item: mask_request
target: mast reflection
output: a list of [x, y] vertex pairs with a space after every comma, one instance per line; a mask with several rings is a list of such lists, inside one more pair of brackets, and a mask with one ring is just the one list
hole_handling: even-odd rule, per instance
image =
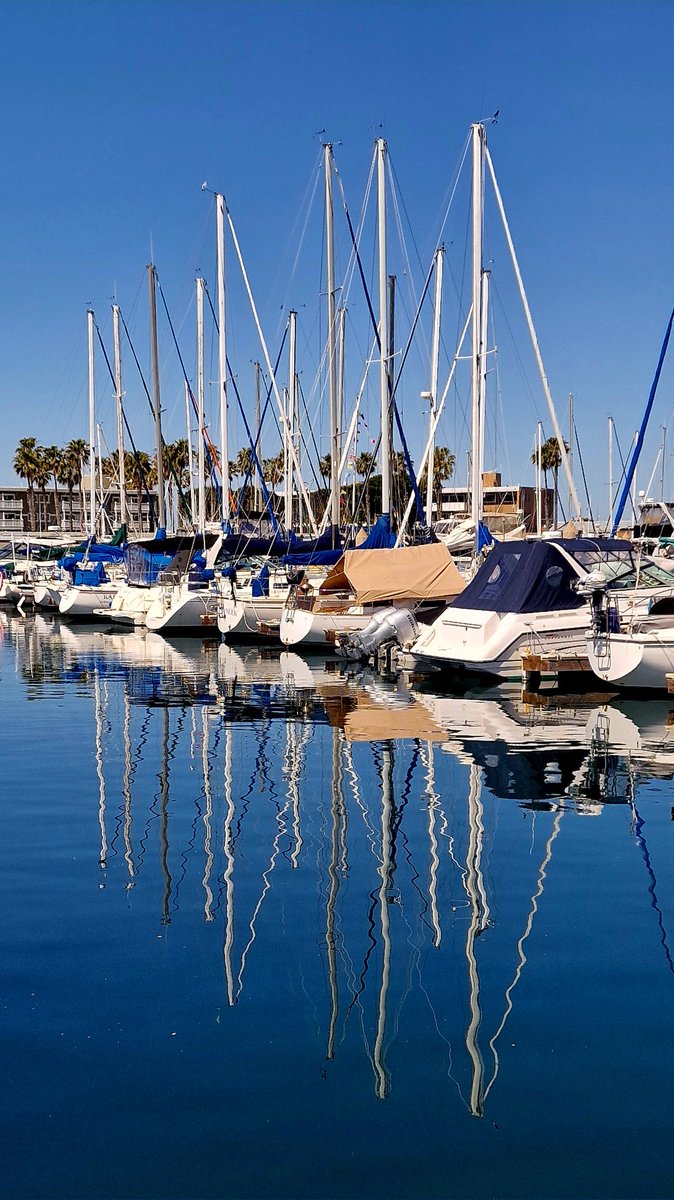
[[197, 642], [172, 644], [145, 634], [114, 636], [102, 629], [78, 630], [6, 616], [2, 628], [28, 696], [42, 703], [71, 689], [87, 716], [78, 735], [89, 740], [87, 787], [91, 859], [104, 873], [107, 889], [134, 889], [133, 905], [147, 904], [156, 923], [193, 929], [217, 960], [219, 986], [228, 1008], [265, 1001], [272, 1010], [285, 994], [315, 1013], [317, 1062], [338, 1071], [356, 1046], [372, 1094], [381, 1101], [406, 1082], [397, 1051], [427, 1021], [438, 1056], [470, 1115], [480, 1118], [502, 1085], [503, 1034], [516, 1005], [526, 965], [537, 952], [536, 920], [543, 907], [555, 902], [546, 882], [564, 854], [569, 821], [604, 814], [610, 804], [629, 806], [631, 840], [643, 864], [643, 892], [652, 929], [669, 972], [674, 973], [667, 929], [667, 910], [638, 793], [646, 780], [674, 778], [672, 703], [573, 701], [564, 705], [510, 693], [446, 695], [361, 673], [345, 673], [339, 664]]

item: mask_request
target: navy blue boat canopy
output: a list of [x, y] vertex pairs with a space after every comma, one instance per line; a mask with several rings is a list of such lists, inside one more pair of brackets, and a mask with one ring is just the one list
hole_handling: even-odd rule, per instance
[[[586, 601], [575, 589], [575, 584], [593, 564], [599, 563], [606, 554], [629, 552], [628, 544], [615, 539], [563, 539], [565, 540], [519, 541], [498, 543], [490, 552], [473, 579], [450, 606], [456, 608], [521, 613], [572, 609], [583, 605]], [[577, 571], [560, 550], [560, 545], [580, 565]]]

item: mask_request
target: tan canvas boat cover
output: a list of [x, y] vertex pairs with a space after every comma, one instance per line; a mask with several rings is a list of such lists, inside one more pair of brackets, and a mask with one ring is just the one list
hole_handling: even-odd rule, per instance
[[366, 603], [427, 600], [451, 598], [459, 594], [466, 585], [444, 543], [432, 543], [427, 545], [389, 549], [357, 550], [346, 551], [322, 583], [319, 590], [321, 595], [336, 591], [353, 590], [358, 603]]

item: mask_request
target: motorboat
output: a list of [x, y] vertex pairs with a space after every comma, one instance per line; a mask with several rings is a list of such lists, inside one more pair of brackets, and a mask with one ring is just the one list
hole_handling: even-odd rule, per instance
[[428, 628], [423, 629], [409, 651], [409, 663], [417, 672], [430, 673], [439, 670], [464, 676], [467, 672], [505, 679], [520, 679], [524, 654], [546, 658], [587, 660], [586, 632], [590, 624], [590, 610], [581, 586], [591, 572], [600, 571], [604, 584], [623, 620], [645, 615], [656, 598], [674, 597], [674, 575], [639, 555], [630, 543], [621, 539], [558, 538], [498, 543], [489, 553], [471, 582]]

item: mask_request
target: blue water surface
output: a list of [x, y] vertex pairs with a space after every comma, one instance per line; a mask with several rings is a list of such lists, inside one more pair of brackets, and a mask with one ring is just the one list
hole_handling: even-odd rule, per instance
[[674, 1193], [673, 1087], [674, 979], [670, 930], [674, 920], [674, 823], [668, 702], [635, 706], [575, 702], [553, 713], [492, 694], [451, 697], [366, 676], [342, 678], [336, 664], [303, 663], [211, 642], [167, 643], [152, 635], [111, 633], [0, 614], [0, 1034], [2, 1061], [0, 1172], [3, 1196], [23, 1198], [168, 1198], [444, 1198], [671, 1197]]

